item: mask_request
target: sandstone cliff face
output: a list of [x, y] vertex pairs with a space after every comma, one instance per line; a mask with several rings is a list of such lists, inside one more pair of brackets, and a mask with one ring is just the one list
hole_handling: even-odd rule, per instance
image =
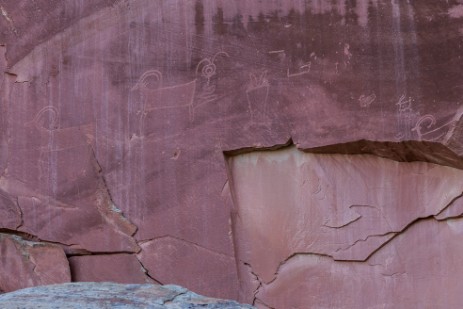
[[[458, 290], [459, 271], [452, 271], [462, 253], [459, 249], [463, 159], [462, 87], [463, 5], [459, 0], [419, 1], [374, 0], [181, 1], [141, 0], [53, 1], [0, 0], [0, 232], [36, 242], [72, 275], [34, 273], [30, 259], [9, 268], [2, 252], [0, 270], [7, 277], [21, 269], [34, 285], [50, 281], [98, 281], [175, 283], [209, 296], [237, 299], [269, 308], [356, 307], [415, 307], [427, 301], [436, 306], [456, 307], [463, 302]], [[0, 245], [13, 251], [13, 237]], [[26, 286], [19, 282], [10, 289]]]

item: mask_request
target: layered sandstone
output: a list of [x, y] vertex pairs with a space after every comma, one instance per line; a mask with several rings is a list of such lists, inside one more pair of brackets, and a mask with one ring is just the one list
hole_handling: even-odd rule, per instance
[[[1, 0], [0, 9], [0, 232], [41, 243], [46, 257], [54, 244], [70, 265], [71, 280], [180, 284], [198, 293], [216, 297], [237, 299], [277, 308], [334, 307], [343, 302], [353, 307], [400, 306], [422, 295], [421, 301], [435, 299], [450, 307], [462, 303], [458, 295], [457, 272], [451, 269], [461, 255], [458, 247], [463, 143], [462, 99], [463, 5], [459, 0], [432, 1], [352, 0], [320, 1], [290, 0], [263, 1], [101, 0], [89, 1]], [[26, 258], [24, 266], [2, 267], [6, 278], [13, 278], [17, 269], [27, 269], [35, 284], [43, 284]], [[305, 282], [307, 276], [319, 276], [317, 281]], [[403, 296], [393, 300], [393, 291], [401, 291]], [[14, 288], [25, 286], [22, 280], [16, 280]], [[428, 251], [419, 249], [426, 240]], [[0, 286], [11, 283], [0, 278]], [[362, 290], [372, 297], [360, 297]]]

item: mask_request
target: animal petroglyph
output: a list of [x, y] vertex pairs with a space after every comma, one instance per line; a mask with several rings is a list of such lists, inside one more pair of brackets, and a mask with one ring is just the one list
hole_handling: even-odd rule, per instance
[[229, 58], [229, 54], [223, 51], [222, 51], [217, 53], [213, 56], [209, 58], [205, 58], [201, 60], [198, 64], [196, 70], [196, 72], [197, 76], [200, 72], [204, 78], [206, 78], [209, 84], [210, 80], [216, 73], [217, 68], [215, 63], [217, 58], [217, 57], [222, 56]]
[[373, 92], [373, 94], [366, 96], [368, 95], [361, 95], [358, 100], [360, 105], [362, 108], [366, 108], [370, 106], [376, 99], [376, 96]]
[[288, 78], [293, 77], [304, 75], [310, 73], [312, 63], [310, 61], [306, 63], [299, 67], [299, 72], [295, 73], [290, 73], [290, 69], [288, 67], [287, 72], [287, 76]]
[[202, 105], [210, 102], [216, 100], [218, 96], [217, 96], [215, 92], [217, 86], [211, 83], [211, 79], [217, 74], [217, 70], [216, 61], [219, 56], [230, 58], [229, 57], [228, 53], [224, 52], [217, 52], [213, 57], [202, 59], [198, 64], [196, 68], [196, 74], [207, 81], [202, 85], [201, 90], [198, 95], [198, 103]]
[[190, 120], [194, 118], [193, 101], [196, 90], [196, 79], [186, 83], [169, 86], [164, 86], [162, 74], [159, 70], [149, 70], [142, 75], [132, 90], [139, 90], [142, 96], [142, 109], [139, 111], [140, 117], [139, 121], [140, 133], [144, 131], [146, 117], [150, 113], [159, 109], [166, 109], [186, 107], [189, 109]]
[[131, 90], [141, 92], [141, 110], [138, 111], [139, 117], [139, 129], [140, 135], [143, 135], [147, 115], [159, 109], [172, 109], [188, 107], [190, 121], [194, 121], [194, 105], [197, 88], [201, 81], [200, 78], [205, 80], [198, 95], [198, 103], [201, 104], [207, 103], [217, 99], [215, 92], [216, 86], [212, 84], [211, 80], [217, 73], [216, 61], [219, 56], [230, 57], [227, 53], [222, 51], [215, 54], [214, 56], [202, 59], [196, 67], [196, 78], [186, 83], [165, 86], [162, 73], [158, 70], [149, 70], [143, 73], [135, 85]]

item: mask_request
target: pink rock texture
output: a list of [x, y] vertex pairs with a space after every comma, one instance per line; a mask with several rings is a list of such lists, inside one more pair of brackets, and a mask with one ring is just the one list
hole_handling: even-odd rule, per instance
[[24, 240], [18, 236], [5, 234], [0, 233], [0, 279], [0, 291], [7, 292], [23, 288], [35, 286], [71, 282], [71, 277], [68, 261], [62, 248], [53, 244], [48, 244]]
[[[463, 21], [461, 0], [435, 1], [346, 0], [326, 1], [286, 0], [264, 1], [98, 0], [92, 1], [0, 0], [0, 232], [28, 236], [38, 242], [55, 243], [64, 250], [76, 271], [72, 281], [104, 277], [117, 281], [108, 265], [120, 265], [131, 281], [146, 280], [137, 263], [141, 263], [151, 278], [157, 282], [180, 284], [211, 297], [230, 298], [276, 308], [290, 308], [291, 299], [301, 299], [294, 307], [337, 306], [336, 298], [319, 298], [292, 267], [300, 267], [302, 273], [320, 273], [320, 288], [344, 298], [356, 286], [392, 294], [371, 260], [383, 257], [378, 263], [402, 263], [389, 250], [403, 239], [407, 257], [419, 253], [409, 233], [414, 229], [426, 236], [430, 228], [444, 238], [429, 241], [440, 261], [461, 257], [458, 247], [445, 246], [459, 235], [452, 229], [463, 212], [461, 204], [463, 159], [463, 63]], [[353, 307], [404, 305], [434, 288], [444, 296], [451, 283], [426, 286], [417, 271], [409, 278], [402, 276], [396, 288], [407, 293], [402, 300], [350, 297]], [[283, 281], [299, 283], [293, 293], [283, 289]], [[459, 303], [455, 292], [446, 301]], [[323, 275], [332, 271], [337, 283]], [[349, 286], [352, 275], [361, 282]], [[369, 275], [356, 277], [350, 270]]]
[[[229, 286], [238, 280], [235, 269], [235, 261], [234, 257], [221, 254], [203, 248], [193, 243], [170, 237], [163, 237], [143, 243], [141, 245], [142, 250], [139, 254], [139, 258], [144, 267], [149, 269], [149, 274], [154, 278], [165, 284], [169, 284], [176, 282], [181, 285], [189, 286], [194, 290], [207, 295], [216, 295], [228, 290], [237, 291], [239, 285]], [[210, 276], [207, 281], [197, 279], [202, 277], [204, 272], [209, 272], [217, 274], [216, 276]], [[237, 295], [230, 291], [228, 294], [224, 294], [224, 298], [233, 298]], [[175, 269], [182, 270], [177, 272], [171, 271]]]
[[458, 308], [461, 304], [461, 268], [459, 264], [461, 257], [462, 220], [461, 218], [443, 222], [439, 222], [432, 219], [423, 220], [412, 226], [372, 256], [368, 263], [355, 263], [337, 262], [326, 256], [297, 254], [280, 267], [280, 274], [274, 282], [261, 288], [256, 296], [270, 308], [307, 308], [312, 307], [327, 308]]
[[148, 277], [145, 270], [136, 257], [132, 254], [121, 253], [121, 254], [88, 255], [86, 256], [73, 256], [69, 257], [69, 262], [73, 280], [80, 282], [105, 282], [128, 283], [151, 283], [154, 281]]

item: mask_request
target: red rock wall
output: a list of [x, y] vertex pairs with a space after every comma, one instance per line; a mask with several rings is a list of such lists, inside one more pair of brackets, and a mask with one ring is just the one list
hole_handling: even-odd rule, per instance
[[[462, 103], [463, 5], [459, 0], [418, 1], [360, 0], [313, 1], [295, 0], [260, 1], [100, 0], [96, 1], [0, 0], [0, 211], [0, 233], [20, 236], [43, 245], [57, 245], [71, 278], [58, 275], [59, 280], [177, 283], [204, 295], [242, 300], [276, 308], [344, 307], [393, 307], [448, 296], [445, 303], [448, 308], [463, 302], [458, 294], [458, 272], [450, 271], [459, 257], [459, 200], [461, 176], [463, 147]], [[317, 202], [317, 177], [327, 197]], [[9, 236], [3, 237], [0, 248], [12, 248]], [[19, 283], [10, 289], [2, 278], [0, 289], [9, 290], [25, 285]], [[13, 272], [1, 256], [1, 271]], [[276, 147], [291, 143], [297, 147], [275, 151]], [[371, 297], [348, 293], [366, 290]], [[245, 163], [253, 155], [260, 163]], [[425, 242], [429, 252], [419, 253]], [[46, 281], [32, 280], [29, 286]]]

